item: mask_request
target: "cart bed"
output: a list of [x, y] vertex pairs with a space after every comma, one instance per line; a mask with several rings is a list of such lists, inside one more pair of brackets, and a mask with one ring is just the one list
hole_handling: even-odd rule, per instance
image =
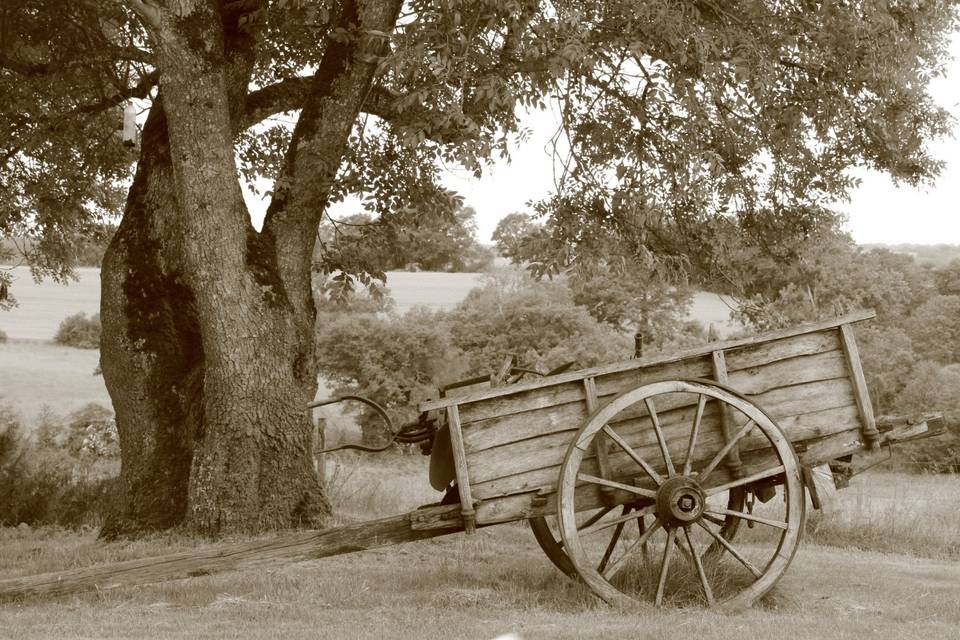
[[[462, 502], [468, 519], [476, 506], [476, 523], [481, 525], [549, 513], [554, 501], [542, 499], [555, 490], [563, 459], [575, 433], [586, 423], [588, 416], [618, 394], [643, 384], [664, 380], [702, 378], [727, 384], [760, 406], [777, 422], [797, 449], [803, 463], [813, 466], [877, 441], [878, 434], [850, 324], [874, 317], [870, 311], [743, 339], [716, 342], [682, 352], [620, 362], [513, 385], [422, 403], [420, 410], [445, 409], [450, 426]], [[639, 454], [652, 461], [659, 457], [658, 445], [645, 408], [617, 416], [616, 429]], [[658, 406], [659, 419], [672, 457], [683, 458], [695, 404]], [[705, 456], [723, 446], [725, 435], [720, 411], [712, 401], [703, 416], [701, 440]], [[610, 470], [615, 476], [635, 467], [621, 449], [610, 453]], [[750, 451], [764, 444], [760, 435], [742, 440], [739, 447], [746, 473], [752, 465]]]

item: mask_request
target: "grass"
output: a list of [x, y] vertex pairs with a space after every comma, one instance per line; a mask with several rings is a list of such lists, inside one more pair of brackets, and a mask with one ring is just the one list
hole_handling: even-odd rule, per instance
[[80, 408], [90, 402], [95, 402], [110, 408], [110, 401], [101, 376], [93, 374], [99, 362], [98, 350], [76, 349], [48, 343], [24, 341], [11, 341], [0, 345], [0, 401], [11, 405], [24, 416], [26, 425], [34, 425], [36, 416], [46, 407], [58, 414], [64, 415]]
[[[179, 638], [183, 637], [244, 638], [492, 638], [512, 632], [522, 638], [688, 637], [706, 639], [783, 638], [786, 633], [791, 639], [884, 637], [956, 638], [960, 630], [960, 563], [954, 540], [960, 538], [960, 521], [956, 515], [960, 478], [913, 476], [875, 472], [856, 477], [851, 487], [839, 493], [832, 511], [812, 518], [810, 531], [791, 567], [774, 592], [749, 611], [733, 615], [696, 606], [641, 609], [639, 614], [613, 610], [552, 568], [523, 524], [502, 525], [479, 531], [475, 536], [457, 535], [312, 562], [267, 567], [145, 587], [89, 594], [55, 601], [34, 600], [0, 607], [0, 638]], [[93, 531], [71, 532], [49, 529], [28, 531], [0, 530], [0, 579], [188, 549], [208, 543], [172, 535], [108, 544], [98, 542]], [[401, 512], [437, 498], [426, 484], [424, 457], [362, 456], [347, 453], [331, 456], [326, 470], [343, 520], [359, 520]]]

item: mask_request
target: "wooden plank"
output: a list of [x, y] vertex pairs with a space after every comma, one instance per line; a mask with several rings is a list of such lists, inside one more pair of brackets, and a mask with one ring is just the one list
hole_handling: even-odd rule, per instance
[[460, 419], [457, 405], [452, 405], [447, 408], [447, 424], [450, 434], [451, 444], [457, 480], [457, 488], [459, 495], [464, 526], [467, 533], [471, 534], [475, 532], [476, 515], [473, 504], [466, 454], [463, 441]]
[[36, 596], [60, 596], [90, 591], [103, 591], [212, 574], [236, 569], [315, 559], [450, 534], [463, 529], [455, 524], [459, 519], [459, 505], [444, 505], [417, 510], [418, 518], [437, 522], [438, 529], [411, 529], [411, 513], [369, 522], [316, 531], [289, 533], [269, 539], [216, 545], [196, 550], [30, 576], [0, 580], [0, 603]]
[[879, 440], [879, 435], [867, 386], [861, 363], [858, 349], [852, 327], [847, 324], [842, 324], [839, 329], [850, 372], [859, 409], [861, 413], [863, 433], [869, 449], [877, 448]]
[[[724, 385], [729, 385], [729, 378], [723, 350], [719, 350], [712, 353], [712, 360], [715, 380]], [[734, 478], [742, 477], [742, 464], [739, 455], [739, 447], [735, 445], [727, 455], [726, 464]], [[727, 443], [733, 436], [732, 419], [729, 408], [721, 405], [720, 418], [721, 430]]]
[[728, 372], [728, 384], [742, 394], [752, 396], [760, 395], [776, 388], [788, 387], [813, 381], [847, 377], [846, 361], [842, 351], [836, 350], [827, 352], [801, 356], [764, 365]]
[[629, 360], [538, 379], [506, 387], [472, 393], [462, 398], [429, 400], [422, 403], [418, 406], [420, 412], [444, 407], [457, 403], [462, 404], [523, 393], [529, 391], [562, 384], [566, 382], [578, 382], [587, 377], [599, 377], [614, 373], [637, 370], [660, 364], [664, 364], [707, 355], [716, 350], [728, 351], [737, 348], [758, 345], [799, 335], [831, 329], [841, 325], [864, 321], [876, 316], [871, 309], [850, 314], [837, 318], [764, 333], [755, 336], [711, 343], [698, 347], [650, 357]]
[[792, 358], [805, 355], [813, 355], [829, 351], [842, 350], [838, 334], [833, 329], [814, 333], [803, 334], [765, 343], [724, 350], [724, 355], [728, 371], [737, 371]]
[[[466, 403], [460, 406], [462, 422], [466, 424], [502, 417], [539, 409], [548, 409], [554, 406], [571, 402], [583, 402], [585, 398], [583, 380], [578, 380], [505, 397], [499, 397], [480, 402]], [[709, 372], [709, 361], [705, 358], [659, 365], [640, 371], [618, 372], [594, 379], [598, 398], [608, 397], [643, 384], [655, 381], [696, 377], [705, 377]]]
[[[468, 454], [522, 440], [582, 426], [588, 417], [582, 391], [572, 396], [573, 401], [554, 405], [544, 402], [529, 411], [499, 415], [472, 422], [464, 421], [464, 441]], [[752, 368], [731, 373], [729, 381], [733, 387], [746, 395], [755, 396], [758, 402], [764, 403], [775, 387], [792, 387], [812, 382], [847, 376], [844, 354], [838, 350], [779, 361], [768, 367]], [[614, 396], [637, 385], [618, 388], [601, 380], [597, 382], [598, 394], [598, 406], [602, 406]], [[808, 412], [801, 407], [795, 410], [782, 412], [782, 416]], [[665, 379], [704, 377], [712, 374], [705, 373], [698, 376], [676, 375]], [[642, 405], [636, 415], [647, 415]], [[480, 415], [487, 415], [492, 408], [487, 406]], [[691, 404], [696, 402], [696, 398], [690, 395], [687, 400]], [[703, 367], [712, 367], [708, 361], [703, 360]], [[775, 403], [780, 404], [780, 398], [774, 398]], [[469, 406], [464, 409], [464, 413], [471, 411]], [[766, 370], [767, 375], [762, 375], [761, 370]], [[500, 409], [507, 410], [501, 403]]]
[[[475, 481], [473, 485], [474, 496], [482, 500], [546, 487], [552, 490], [559, 476], [561, 463], [575, 432], [567, 440], [549, 449], [521, 454], [505, 459], [489, 462], [485, 466], [475, 465], [472, 472], [479, 477], [492, 476], [489, 480]], [[858, 427], [859, 423], [856, 407], [851, 401], [849, 405], [792, 417], [792, 430], [786, 433], [791, 440], [803, 440]], [[634, 450], [659, 471], [663, 472], [663, 465], [659, 455], [659, 448], [651, 429], [647, 428], [633, 433], [621, 434]], [[705, 418], [694, 459], [699, 462], [708, 460], [723, 447], [725, 440], [717, 426], [708, 424]], [[682, 428], [667, 429], [667, 446], [671, 456], [678, 460], [684, 460], [686, 452], [688, 430], [684, 424]], [[638, 466], [625, 454], [614, 448], [609, 457], [611, 477], [618, 478]], [[741, 441], [741, 453], [764, 446], [766, 442], [761, 436], [750, 436]], [[583, 472], [595, 474], [600, 473], [593, 458], [587, 458]]]

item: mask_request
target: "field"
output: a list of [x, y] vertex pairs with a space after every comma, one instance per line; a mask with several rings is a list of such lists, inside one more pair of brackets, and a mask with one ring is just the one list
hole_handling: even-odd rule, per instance
[[[665, 637], [711, 639], [774, 638], [806, 639], [875, 637], [941, 639], [960, 637], [960, 477], [903, 475], [874, 470], [856, 478], [825, 511], [811, 513], [799, 553], [779, 586], [752, 610], [731, 616], [697, 606], [645, 609], [638, 615], [612, 609], [552, 568], [524, 524], [511, 524], [422, 542], [298, 564], [259, 566], [255, 569], [143, 587], [102, 592], [51, 601], [35, 599], [0, 606], [0, 639], [81, 638], [398, 638], [556, 638]], [[62, 415], [90, 401], [109, 404], [100, 376], [93, 375], [98, 352], [58, 347], [48, 342], [61, 319], [70, 313], [97, 311], [98, 287], [96, 270], [83, 270], [80, 282], [66, 289], [48, 284], [15, 287], [22, 307], [0, 317], [0, 326], [13, 340], [0, 347], [0, 397], [29, 415], [47, 408]], [[418, 456], [336, 454], [327, 460], [328, 483], [340, 522], [356, 522], [403, 512], [439, 499], [426, 482], [425, 458]], [[168, 534], [137, 542], [102, 543], [94, 532], [22, 528], [0, 529], [0, 579], [185, 550], [210, 543]], [[471, 274], [392, 274], [390, 284], [400, 312], [417, 303], [448, 308], [463, 296], [478, 276]], [[698, 294], [694, 315], [726, 334], [728, 307], [716, 295]]]
[[[769, 638], [956, 638], [960, 632], [960, 549], [956, 541], [960, 536], [960, 479], [880, 474], [856, 477], [853, 486], [841, 492], [834, 512], [817, 519], [790, 569], [775, 591], [750, 611], [731, 615], [696, 607], [643, 610], [638, 616], [611, 609], [555, 570], [542, 555], [525, 525], [500, 525], [469, 536], [461, 534], [401, 546], [292, 565], [273, 566], [146, 587], [98, 593], [52, 602], [33, 600], [0, 607], [0, 638], [304, 638], [491, 639], [508, 633], [524, 639], [549, 638], [674, 637], [712, 639]], [[98, 543], [92, 533], [0, 529], [0, 578], [186, 549], [197, 543], [165, 536], [135, 543]], [[434, 497], [423, 489], [421, 458], [350, 458], [343, 459], [335, 493], [344, 519], [362, 519], [406, 509]], [[887, 535], [908, 553], [887, 553]]]
[[[7, 402], [27, 417], [35, 416], [46, 407], [61, 414], [75, 410], [89, 402], [97, 402], [109, 407], [109, 399], [101, 377], [93, 375], [98, 363], [98, 352], [58, 347], [50, 343], [64, 317], [77, 313], [93, 314], [99, 311], [99, 270], [94, 268], [77, 269], [78, 281], [63, 286], [49, 281], [34, 282], [27, 267], [13, 268], [14, 281], [13, 292], [20, 305], [9, 312], [0, 312], [0, 329], [8, 335], [9, 343], [0, 345], [0, 401]], [[388, 285], [395, 302], [395, 311], [402, 313], [418, 304], [441, 310], [452, 308], [481, 280], [483, 274], [465, 273], [389, 272]], [[729, 319], [729, 309], [719, 295], [699, 291], [695, 297], [690, 316], [708, 326], [712, 323], [723, 336], [737, 328]]]

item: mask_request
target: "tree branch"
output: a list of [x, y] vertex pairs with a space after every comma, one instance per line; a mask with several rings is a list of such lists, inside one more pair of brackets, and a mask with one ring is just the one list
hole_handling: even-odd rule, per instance
[[[310, 91], [314, 81], [314, 76], [306, 76], [287, 79], [248, 94], [245, 106], [245, 113], [239, 124], [239, 131], [244, 130], [275, 114], [301, 109]], [[441, 113], [422, 106], [404, 108], [401, 112], [398, 106], [407, 95], [397, 93], [383, 87], [374, 87], [367, 95], [362, 106], [362, 111], [396, 125], [418, 122], [428, 123], [436, 120]], [[429, 132], [430, 139], [443, 143], [465, 138], [465, 132], [456, 127], [447, 126], [440, 128], [432, 128]]]

